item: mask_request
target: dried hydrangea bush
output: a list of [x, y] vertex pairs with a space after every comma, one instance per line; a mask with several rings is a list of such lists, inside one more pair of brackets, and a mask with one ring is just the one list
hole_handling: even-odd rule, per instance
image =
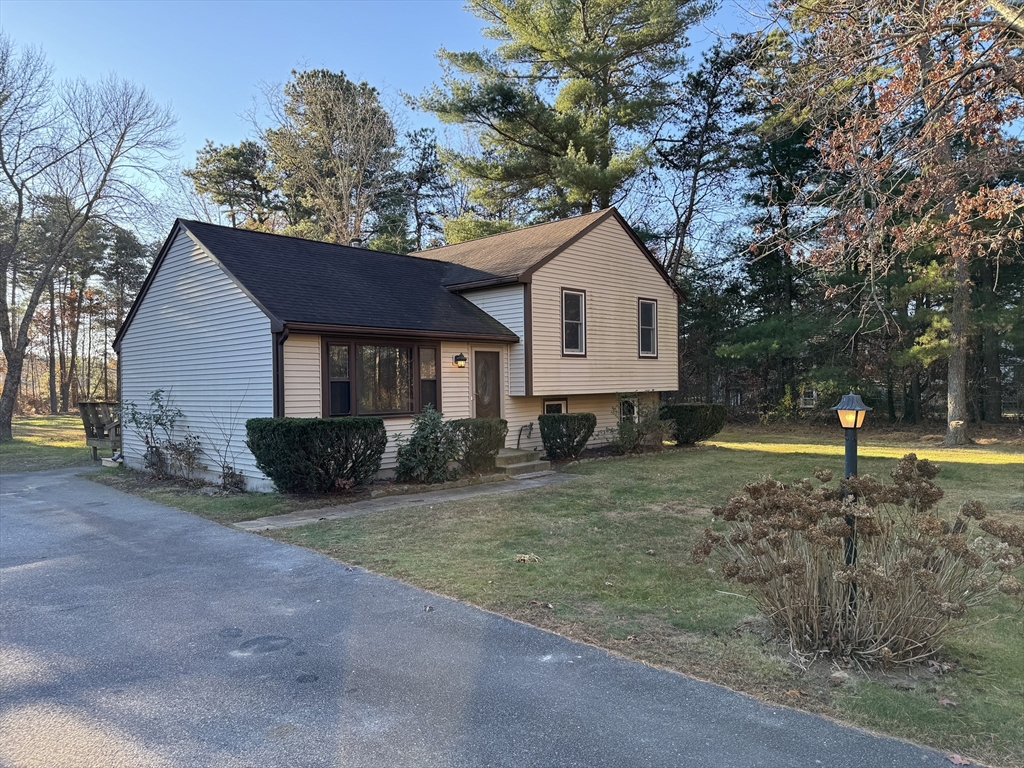
[[829, 486], [831, 472], [815, 471], [818, 484], [806, 478], [790, 485], [767, 479], [746, 485], [744, 494], [711, 511], [729, 524], [725, 534], [707, 528], [692, 553], [695, 562], [703, 562], [713, 551], [722, 556], [721, 574], [749, 586], [761, 612], [788, 638], [797, 651], [877, 662], [912, 663], [932, 655], [940, 646], [941, 636], [967, 615], [969, 609], [991, 599], [997, 591], [1020, 597], [1023, 588], [1014, 574], [1024, 563], [1024, 530], [988, 519], [980, 502], [965, 502], [951, 523], [933, 513], [944, 492], [933, 482], [940, 467], [911, 453], [899, 461], [887, 485], [869, 476], [845, 480], [840, 490]]

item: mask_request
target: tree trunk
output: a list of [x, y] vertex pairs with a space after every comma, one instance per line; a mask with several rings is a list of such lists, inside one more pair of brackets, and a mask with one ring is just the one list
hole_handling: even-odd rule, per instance
[[18, 390], [20, 386], [24, 360], [24, 351], [15, 350], [7, 355], [7, 372], [5, 377], [3, 390], [0, 394], [0, 442], [5, 442], [13, 439], [12, 424]]
[[968, 322], [971, 286], [968, 261], [965, 254], [954, 257], [954, 290], [950, 316], [950, 352], [947, 379], [947, 430], [945, 440], [945, 446], [956, 446], [968, 444], [969, 440], [967, 433], [967, 374]]
[[55, 350], [56, 344], [56, 316], [54, 292], [54, 285], [51, 280], [49, 301], [50, 305], [49, 324], [49, 346], [48, 355], [49, 359], [48, 374], [50, 414], [58, 414], [58, 406], [56, 380], [56, 354]]
[[[983, 389], [984, 395], [984, 419], [989, 423], [1000, 423], [1002, 419], [1002, 379], [1000, 365], [1000, 341], [998, 333], [993, 323], [989, 322], [983, 328], [982, 352], [984, 369]], [[983, 307], [989, 314], [996, 310], [996, 301], [994, 293], [994, 276], [991, 264], [985, 260], [981, 269], [982, 295]]]

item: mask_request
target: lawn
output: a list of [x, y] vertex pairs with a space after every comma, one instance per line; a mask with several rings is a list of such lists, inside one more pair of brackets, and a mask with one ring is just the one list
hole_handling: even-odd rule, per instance
[[92, 465], [92, 449], [86, 446], [84, 429], [80, 416], [68, 415], [18, 417], [13, 422], [14, 441], [0, 443], [0, 473], [43, 470]]
[[[714, 521], [710, 511], [750, 480], [769, 474], [784, 481], [810, 476], [816, 466], [842, 472], [842, 433], [838, 430], [729, 428], [707, 445], [633, 458], [589, 461], [566, 468], [584, 478], [554, 487], [317, 524], [267, 534], [331, 556], [645, 662], [684, 672], [758, 696], [999, 765], [1024, 767], [1024, 617], [1019, 603], [1003, 598], [977, 615], [982, 624], [951, 638], [941, 659], [951, 669], [870, 672], [847, 668], [851, 683], [832, 688], [828, 663], [801, 664], [771, 639], [740, 586], [720, 580], [710, 562], [692, 565], [688, 552], [703, 528]], [[933, 436], [865, 430], [861, 437], [860, 473], [885, 477], [898, 458], [911, 450], [942, 465], [938, 481], [947, 493], [939, 508], [951, 515], [964, 499], [980, 498], [996, 518], [1020, 524], [1024, 519], [1024, 442], [1008, 427], [974, 447], [950, 450], [937, 447]], [[306, 498], [279, 494], [207, 495], [194, 488], [150, 483], [125, 470], [104, 470], [90, 477], [131, 493], [225, 523], [334, 503], [337, 497]], [[16, 456], [18, 470], [92, 463], [76, 418], [44, 417], [16, 421], [17, 442], [0, 446], [3, 469]]]
[[[978, 615], [985, 624], [951, 639], [944, 659], [953, 669], [941, 675], [921, 670], [866, 674], [849, 668], [852, 684], [832, 688], [827, 680], [832, 668], [820, 663], [804, 669], [766, 635], [741, 587], [721, 580], [708, 565], [692, 565], [688, 549], [712, 517], [709, 510], [749, 480], [768, 474], [786, 481], [809, 476], [817, 465], [842, 470], [842, 433], [790, 432], [780, 436], [757, 430], [728, 430], [707, 446], [633, 458], [588, 462], [568, 468], [585, 479], [551, 488], [325, 523], [267, 534], [277, 539], [316, 549], [336, 558], [651, 663], [691, 674], [773, 701], [792, 705], [1001, 765], [1024, 766], [1024, 620], [1018, 604], [1004, 598]], [[916, 436], [876, 436], [862, 442], [860, 473], [886, 476], [898, 457], [911, 450], [942, 465], [939, 483], [947, 491], [940, 508], [952, 513], [965, 498], [980, 498], [998, 518], [1019, 523], [1024, 517], [1024, 456], [1018, 446], [1002, 444], [953, 450], [940, 449]]]

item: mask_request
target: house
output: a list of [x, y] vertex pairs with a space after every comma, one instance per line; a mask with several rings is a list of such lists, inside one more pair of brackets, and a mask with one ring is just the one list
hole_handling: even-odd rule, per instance
[[[411, 416], [430, 403], [448, 417], [499, 416], [509, 421], [508, 447], [542, 448], [536, 421], [540, 413], [590, 411], [598, 416], [598, 432], [636, 414], [635, 395], [622, 400], [623, 393], [654, 393], [677, 389], [678, 289], [615, 208], [410, 255], [399, 255], [178, 219], [113, 344], [119, 355], [122, 403], [145, 404], [153, 390], [163, 389], [184, 414], [177, 426], [199, 436], [212, 468], [224, 457], [246, 476], [250, 489], [271, 488], [245, 446], [245, 420], [254, 417], [383, 416], [390, 438], [381, 471], [395, 466], [395, 435], [410, 432]], [[125, 464], [142, 467], [144, 444], [128, 424], [122, 436]]]

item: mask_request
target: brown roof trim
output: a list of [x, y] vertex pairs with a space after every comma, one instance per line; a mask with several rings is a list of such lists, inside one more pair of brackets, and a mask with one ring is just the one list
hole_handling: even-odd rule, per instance
[[665, 281], [677, 296], [680, 301], [685, 301], [686, 297], [684, 293], [677, 283], [673, 280], [658, 260], [617, 210], [613, 208], [614, 213], [616, 218], [623, 226], [627, 233], [660, 274]]
[[631, 238], [638, 247], [681, 301], [685, 298], [684, 294], [677, 284], [672, 280], [664, 268], [614, 206], [609, 208], [586, 227], [521, 274], [519, 279], [526, 278], [564, 251], [609, 218], [614, 218]]
[[494, 287], [522, 282], [519, 276], [515, 275], [511, 276], [506, 276], [471, 282], [445, 285], [446, 289], [451, 292], [456, 293]]
[[112, 347], [119, 355], [121, 342], [126, 331], [137, 313], [138, 309], [149, 290], [155, 277], [163, 263], [170, 248], [180, 233], [184, 232], [267, 317], [270, 321], [272, 333], [278, 333], [283, 330], [284, 324], [263, 306], [241, 282], [231, 273], [187, 227], [183, 220], [177, 218], [142, 286], [113, 341]]
[[345, 326], [291, 322], [286, 324], [286, 329], [292, 333], [312, 333], [342, 336], [355, 336], [372, 338], [458, 340], [484, 341], [504, 344], [520, 342], [519, 337], [510, 331], [506, 334], [476, 334], [407, 329], [354, 326]]

